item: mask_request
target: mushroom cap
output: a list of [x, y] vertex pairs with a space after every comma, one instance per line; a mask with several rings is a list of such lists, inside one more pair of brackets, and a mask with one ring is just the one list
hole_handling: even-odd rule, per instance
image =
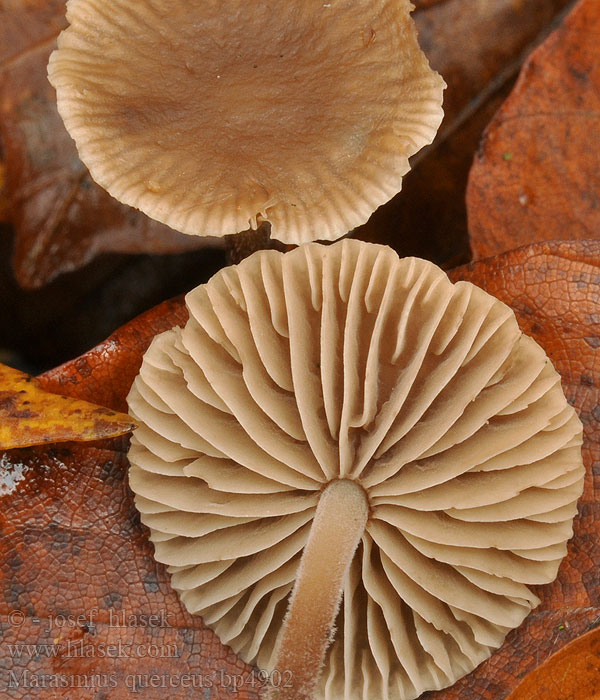
[[57, 91], [59, 112], [93, 178], [117, 199], [186, 234], [221, 236], [245, 230], [263, 220], [272, 222], [272, 236], [288, 243], [300, 243], [320, 238], [334, 240], [366, 221], [372, 212], [400, 190], [403, 175], [409, 170], [408, 158], [433, 139], [442, 118], [443, 79], [431, 70], [419, 47], [408, 0], [307, 0], [273, 4], [228, 0], [69, 0], [66, 13], [70, 26], [60, 36], [49, 65], [49, 78]]
[[270, 671], [299, 562], [322, 491], [332, 480], [349, 479], [361, 485], [369, 497], [370, 517], [351, 566], [320, 685], [319, 697], [413, 699], [426, 690], [447, 687], [487, 658], [540, 601], [528, 586], [552, 582], [564, 556], [583, 483], [582, 426], [563, 394], [559, 377], [541, 348], [520, 331], [512, 309], [469, 282], [453, 283], [434, 264], [414, 258], [399, 259], [390, 248], [347, 239], [331, 246], [308, 244], [285, 254], [265, 250], [219, 273], [185, 297], [190, 316], [186, 325], [159, 335], [149, 348], [128, 399], [131, 412], [141, 425], [132, 440], [130, 482], [142, 520], [149, 528], [157, 560], [169, 566], [172, 584], [189, 612], [198, 614], [244, 659]]

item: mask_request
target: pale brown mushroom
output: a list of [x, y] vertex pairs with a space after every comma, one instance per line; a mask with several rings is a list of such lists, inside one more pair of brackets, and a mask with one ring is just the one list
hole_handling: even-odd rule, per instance
[[70, 26], [60, 36], [49, 66], [49, 77], [57, 92], [59, 112], [93, 178], [119, 200], [184, 233], [219, 236], [240, 232], [268, 219], [275, 239], [296, 244], [316, 239], [336, 239], [366, 220], [375, 209], [396, 194], [409, 167], [408, 158], [433, 139], [442, 118], [443, 79], [431, 70], [418, 45], [409, 0], [306, 0], [273, 4], [234, 0], [68, 0], [67, 15]]
[[149, 528], [157, 560], [169, 566], [172, 584], [190, 612], [198, 615], [245, 660], [275, 673], [273, 694], [281, 698], [412, 700], [426, 690], [447, 687], [487, 658], [540, 601], [528, 586], [552, 582], [565, 552], [585, 475], [581, 457], [582, 426], [562, 391], [559, 377], [541, 348], [521, 332], [511, 309], [467, 281], [452, 284], [439, 268], [421, 259], [400, 259], [387, 247], [347, 240], [328, 247], [312, 243], [286, 254], [263, 251], [223, 271], [187, 295], [189, 322], [154, 339], [129, 396], [130, 411], [141, 425], [132, 438], [130, 481], [142, 519]]

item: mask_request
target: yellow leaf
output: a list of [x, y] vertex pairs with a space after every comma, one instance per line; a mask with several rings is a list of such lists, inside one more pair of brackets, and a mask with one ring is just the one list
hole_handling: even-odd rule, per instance
[[132, 430], [137, 426], [130, 416], [80, 400], [47, 392], [42, 389], [36, 379], [13, 368], [0, 364], [0, 449], [9, 449], [63, 441], [89, 441], [119, 436]]

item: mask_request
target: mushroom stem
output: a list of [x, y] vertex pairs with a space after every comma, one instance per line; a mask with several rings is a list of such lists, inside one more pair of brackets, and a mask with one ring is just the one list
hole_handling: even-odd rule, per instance
[[313, 697], [327, 650], [333, 638], [335, 621], [348, 571], [368, 518], [369, 506], [366, 494], [360, 484], [344, 479], [331, 482], [322, 493], [298, 571], [276, 656], [275, 669], [279, 672], [271, 678], [270, 700], [308, 700]]
[[285, 245], [270, 238], [270, 224], [267, 222], [262, 222], [257, 229], [250, 229], [240, 233], [224, 236], [225, 244], [227, 255], [227, 261], [229, 265], [237, 264], [256, 251], [268, 249], [275, 249], [283, 252], [287, 249]]

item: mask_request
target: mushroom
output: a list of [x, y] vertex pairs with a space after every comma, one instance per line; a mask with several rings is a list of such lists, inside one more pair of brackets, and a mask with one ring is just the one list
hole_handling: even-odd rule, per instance
[[505, 304], [468, 282], [452, 283], [436, 265], [414, 258], [401, 259], [388, 247], [347, 240], [328, 246], [311, 243], [285, 254], [262, 250], [187, 294], [188, 323], [155, 337], [128, 398], [131, 413], [141, 425], [132, 438], [129, 479], [143, 523], [149, 527], [157, 561], [167, 564], [172, 583], [188, 611], [199, 616], [245, 660], [271, 673], [272, 693], [279, 698], [411, 700], [427, 690], [447, 687], [487, 658], [540, 601], [529, 586], [552, 582], [564, 556], [583, 483], [582, 426], [562, 392], [560, 378], [541, 348], [519, 330], [514, 314]]
[[273, 4], [228, 0], [68, 0], [67, 17], [70, 25], [60, 36], [49, 65], [49, 77], [57, 91], [59, 112], [93, 178], [117, 199], [184, 233], [217, 236], [239, 232], [269, 220], [274, 238], [294, 245], [320, 237], [332, 241], [367, 220], [374, 210], [398, 192], [409, 165], [408, 158], [433, 139], [442, 118], [443, 79], [431, 69], [419, 48], [409, 0], [306, 0]]

